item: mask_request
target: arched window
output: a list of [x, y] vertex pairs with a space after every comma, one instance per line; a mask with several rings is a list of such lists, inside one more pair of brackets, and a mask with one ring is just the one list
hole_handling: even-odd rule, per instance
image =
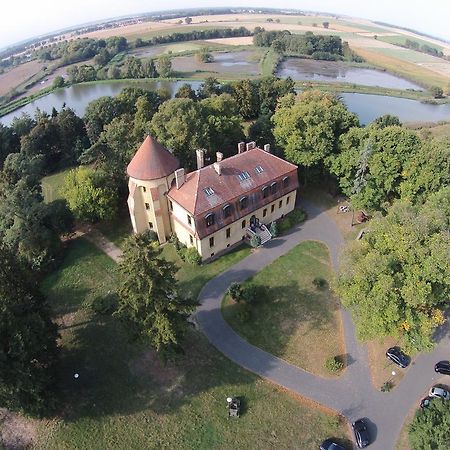
[[215, 222], [215, 220], [214, 213], [210, 213], [205, 216], [205, 218], [206, 226], [208, 227], [213, 225]]

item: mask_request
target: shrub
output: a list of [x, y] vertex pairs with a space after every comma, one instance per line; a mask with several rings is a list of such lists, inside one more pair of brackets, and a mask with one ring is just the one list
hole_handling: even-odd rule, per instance
[[301, 208], [296, 208], [280, 220], [278, 225], [279, 233], [280, 234], [287, 232], [291, 228], [299, 223], [303, 222], [307, 216], [305, 211]]
[[317, 289], [324, 290], [328, 285], [327, 281], [323, 278], [319, 277], [317, 277], [313, 279], [313, 284]]
[[245, 303], [250, 304], [252, 304], [256, 302], [259, 296], [259, 287], [253, 284], [249, 284], [243, 288], [242, 295], [242, 299]]
[[333, 356], [335, 357], [328, 357], [325, 362], [325, 367], [328, 371], [332, 373], [336, 373], [340, 371], [344, 368], [344, 364], [338, 356]]
[[393, 383], [390, 381], [386, 381], [381, 387], [381, 392], [390, 392], [393, 386]]
[[276, 237], [278, 234], [278, 229], [277, 222], [275, 221], [273, 221], [270, 226], [270, 232], [273, 237]]
[[242, 298], [242, 288], [240, 284], [236, 282], [232, 282], [227, 291], [227, 294], [231, 296], [231, 298], [237, 302], [239, 302]]
[[255, 234], [254, 233], [251, 237], [250, 241], [250, 245], [254, 248], [256, 248], [260, 246], [261, 244], [261, 239], [259, 235]]
[[93, 312], [97, 314], [104, 315], [111, 314], [116, 310], [118, 302], [118, 297], [116, 293], [109, 293], [104, 296], [95, 297], [92, 301], [90, 306]]
[[158, 237], [156, 232], [152, 230], [147, 230], [142, 233], [143, 234], [144, 234], [149, 241], [158, 241]]
[[184, 258], [181, 258], [186, 262], [193, 265], [200, 265], [202, 261], [202, 259], [200, 255], [195, 247], [191, 247], [189, 248], [183, 249]]

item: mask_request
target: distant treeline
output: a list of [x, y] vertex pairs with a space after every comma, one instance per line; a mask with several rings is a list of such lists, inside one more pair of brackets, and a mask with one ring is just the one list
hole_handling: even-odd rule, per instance
[[409, 39], [406, 39], [405, 44], [396, 44], [402, 47], [407, 48], [429, 54], [433, 56], [440, 57], [440, 58], [444, 57], [444, 53], [440, 50], [435, 47], [425, 44], [419, 45], [421, 44], [417, 41]]
[[287, 53], [303, 55], [308, 55], [315, 59], [328, 60], [333, 60], [340, 59], [344, 56], [342, 39], [338, 36], [332, 35], [314, 35], [311, 31], [304, 34], [291, 34], [288, 30], [278, 31], [266, 31], [260, 28], [255, 28], [253, 41], [256, 46], [267, 47], [271, 47], [279, 53], [283, 54]]

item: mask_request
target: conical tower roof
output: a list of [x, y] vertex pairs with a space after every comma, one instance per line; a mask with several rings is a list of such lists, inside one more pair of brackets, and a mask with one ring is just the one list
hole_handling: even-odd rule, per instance
[[179, 168], [179, 160], [167, 149], [160, 144], [155, 138], [150, 135], [148, 135], [132, 159], [127, 168], [127, 172], [129, 176], [140, 180], [152, 180], [166, 177], [177, 169]]

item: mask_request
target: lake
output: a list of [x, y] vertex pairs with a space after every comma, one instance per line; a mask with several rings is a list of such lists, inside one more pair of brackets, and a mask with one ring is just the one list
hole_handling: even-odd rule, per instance
[[296, 58], [288, 58], [281, 63], [277, 72], [277, 76], [284, 78], [289, 76], [296, 81], [308, 81], [334, 83], [342, 82], [351, 83], [359, 85], [374, 86], [397, 89], [405, 89], [424, 90], [421, 86], [405, 79], [380, 70], [350, 66], [342, 62], [324, 61]]
[[[75, 85], [68, 88], [58, 90], [32, 102], [15, 111], [0, 118], [0, 122], [8, 126], [14, 117], [26, 112], [33, 115], [37, 107], [51, 114], [52, 108], [61, 109], [64, 103], [69, 107], [73, 108], [79, 116], [83, 116], [87, 105], [91, 101], [100, 97], [116, 95], [125, 87], [129, 86], [142, 87], [147, 89], [168, 88], [173, 96], [179, 88], [185, 81], [146, 81], [124, 82], [107, 82], [103, 83]], [[416, 100], [376, 95], [352, 93], [342, 93], [341, 97], [350, 110], [358, 115], [362, 124], [366, 124], [386, 113], [397, 115], [402, 122], [415, 121], [439, 121], [450, 120], [450, 104], [435, 105], [422, 103]], [[200, 81], [188, 81], [195, 90], [201, 85]]]

